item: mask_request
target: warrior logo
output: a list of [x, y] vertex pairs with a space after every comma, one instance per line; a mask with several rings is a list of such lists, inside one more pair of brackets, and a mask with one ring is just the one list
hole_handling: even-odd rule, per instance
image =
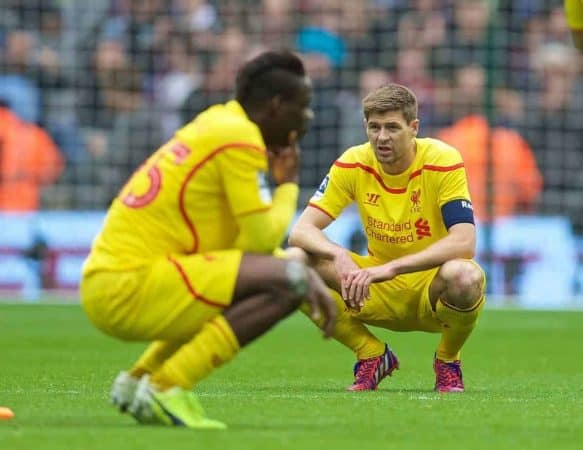
[[372, 193], [366, 193], [366, 199], [364, 203], [367, 204], [375, 206], [378, 206], [378, 203], [377, 203], [380, 197], [380, 194]]

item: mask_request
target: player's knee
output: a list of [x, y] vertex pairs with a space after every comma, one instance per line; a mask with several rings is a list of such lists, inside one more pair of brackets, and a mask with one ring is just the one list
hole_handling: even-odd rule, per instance
[[287, 286], [276, 293], [276, 300], [285, 304], [288, 308], [295, 309], [299, 308], [303, 300], [309, 292], [309, 276], [307, 267], [302, 261], [295, 259], [291, 259], [286, 262], [285, 274], [287, 283]]
[[452, 260], [444, 264], [440, 270], [440, 276], [446, 285], [445, 292], [446, 301], [453, 306], [463, 309], [471, 308], [480, 298], [482, 294], [483, 278], [483, 273], [476, 265], [469, 261], [465, 260]]

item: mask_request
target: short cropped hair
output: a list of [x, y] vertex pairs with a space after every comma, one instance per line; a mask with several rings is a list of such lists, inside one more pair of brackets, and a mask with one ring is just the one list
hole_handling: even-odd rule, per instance
[[257, 106], [265, 101], [278, 95], [287, 100], [293, 98], [297, 93], [300, 87], [300, 82], [306, 75], [303, 63], [299, 57], [290, 51], [269, 51], [261, 54], [247, 62], [237, 73], [235, 99], [244, 106]]
[[371, 113], [381, 114], [392, 111], [401, 111], [406, 122], [409, 123], [417, 118], [418, 110], [418, 106], [416, 96], [411, 90], [404, 86], [392, 83], [380, 87], [370, 93], [363, 99], [362, 104], [365, 117], [367, 120]]

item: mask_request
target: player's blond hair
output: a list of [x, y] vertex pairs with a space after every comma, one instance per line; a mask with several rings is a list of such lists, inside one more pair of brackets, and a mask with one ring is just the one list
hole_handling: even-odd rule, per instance
[[392, 83], [380, 87], [372, 91], [363, 99], [362, 104], [365, 117], [367, 120], [371, 113], [382, 114], [392, 111], [401, 111], [406, 122], [409, 123], [417, 118], [418, 108], [416, 96], [411, 90], [404, 86]]

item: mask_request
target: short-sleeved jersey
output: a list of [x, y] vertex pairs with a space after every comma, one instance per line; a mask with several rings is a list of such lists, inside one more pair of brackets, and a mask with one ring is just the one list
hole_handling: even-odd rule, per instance
[[463, 207], [472, 208], [463, 161], [456, 149], [436, 139], [421, 138], [416, 140], [416, 153], [413, 163], [405, 172], [397, 175], [386, 174], [377, 160], [369, 143], [349, 148], [333, 165], [318, 190], [308, 204], [319, 209], [334, 219], [352, 202], [356, 203], [367, 240], [369, 255], [384, 262], [420, 251], [446, 236], [447, 230], [442, 217], [441, 207], [454, 200], [461, 200]]
[[583, 0], [565, 0], [565, 10], [566, 18], [570, 28], [574, 30], [579, 30], [583, 31]]
[[103, 228], [94, 242], [92, 251], [84, 267], [85, 274], [93, 270], [125, 270], [140, 267], [157, 255], [188, 254], [231, 248], [238, 234], [238, 226], [234, 217], [269, 209], [272, 201], [265, 180], [267, 161], [264, 141], [258, 127], [248, 119], [239, 103], [232, 101], [222, 105], [212, 106], [178, 131], [173, 138], [159, 149], [135, 172], [113, 203], [106, 217]]

